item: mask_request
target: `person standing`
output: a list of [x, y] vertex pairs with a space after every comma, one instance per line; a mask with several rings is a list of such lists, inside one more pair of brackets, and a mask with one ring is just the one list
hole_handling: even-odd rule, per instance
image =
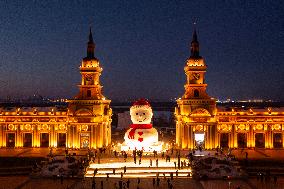
[[63, 174], [61, 174], [60, 179], [62, 185], [63, 183]]
[[130, 180], [128, 179], [126, 183], [127, 184], [127, 188], [129, 189], [130, 185]]
[[161, 178], [157, 177], [157, 185], [159, 188], [160, 179]]
[[95, 188], [96, 183], [94, 179], [92, 182], [92, 189], [96, 189]]
[[154, 177], [153, 180], [153, 186], [155, 186], [156, 182]]
[[168, 189], [170, 185], [170, 179], [168, 177], [167, 181]]
[[274, 179], [274, 183], [276, 186], [277, 182], [277, 176], [275, 174]]
[[103, 189], [103, 179], [101, 182], [101, 189]]
[[122, 189], [123, 185], [122, 184], [122, 180], [120, 180], [119, 183], [119, 189]]

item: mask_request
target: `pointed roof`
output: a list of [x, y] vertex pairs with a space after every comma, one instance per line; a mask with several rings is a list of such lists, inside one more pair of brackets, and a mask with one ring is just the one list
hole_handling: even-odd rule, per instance
[[92, 28], [90, 26], [89, 35], [89, 42], [87, 43], [94, 43], [93, 40], [92, 32]]
[[192, 42], [197, 42], [198, 44], [197, 35], [196, 29], [194, 29]]
[[201, 56], [199, 56], [199, 44], [196, 30], [194, 27], [193, 38], [192, 36], [191, 47], [191, 56], [189, 57], [194, 58], [201, 58]]
[[89, 40], [87, 44], [87, 56], [86, 58], [90, 59], [94, 58], [94, 54], [95, 46], [93, 39], [92, 32], [92, 30], [90, 26], [89, 35]]

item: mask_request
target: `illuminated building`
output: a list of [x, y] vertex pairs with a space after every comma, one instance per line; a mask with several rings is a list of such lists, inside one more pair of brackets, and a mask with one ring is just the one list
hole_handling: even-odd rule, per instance
[[277, 148], [283, 148], [284, 144], [284, 108], [250, 109], [246, 110], [242, 109], [232, 109], [229, 111], [223, 110], [215, 105], [217, 100], [209, 96], [206, 92], [205, 74], [207, 70], [207, 67], [204, 60], [199, 54], [199, 43], [197, 39], [196, 31], [194, 31], [191, 46], [191, 55], [187, 61], [184, 68], [186, 76], [185, 92], [181, 99], [177, 99], [177, 107], [175, 108], [176, 124], [176, 142], [177, 146], [183, 149], [192, 149], [199, 145], [207, 149], [211, 149], [219, 147], [223, 147], [238, 148], [242, 147]]
[[82, 80], [79, 86], [79, 94], [73, 99], [68, 101], [68, 108], [64, 110], [61, 110], [55, 107], [31, 108], [17, 108], [7, 109], [3, 108], [0, 112], [0, 147], [58, 147], [81, 148], [98, 148], [109, 145], [111, 141], [111, 119], [112, 111], [110, 107], [110, 100], [107, 100], [102, 94], [102, 87], [99, 78], [103, 69], [100, 67], [99, 60], [94, 56], [95, 44], [93, 41], [92, 33], [90, 29], [89, 39], [87, 47], [87, 55], [82, 61], [80, 68], [80, 72], [82, 76]]

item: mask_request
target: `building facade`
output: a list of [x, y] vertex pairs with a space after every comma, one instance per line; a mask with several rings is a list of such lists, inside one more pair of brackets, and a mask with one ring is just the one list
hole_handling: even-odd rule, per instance
[[101, 67], [98, 59], [94, 56], [95, 44], [93, 40], [91, 29], [90, 28], [89, 40], [87, 46], [87, 55], [82, 61], [80, 68], [80, 72], [82, 76], [81, 84], [79, 86], [79, 93], [74, 99], [68, 100], [68, 108], [47, 107], [27, 108], [23, 107], [19, 108], [7, 108], [3, 107], [0, 112], [0, 147], [57, 147], [80, 148], [98, 148], [108, 146], [111, 142], [111, 119], [112, 111], [110, 107], [110, 100], [107, 100], [102, 94], [102, 87], [100, 83], [100, 76], [103, 69]]
[[231, 108], [230, 111], [216, 107], [216, 100], [208, 95], [206, 92], [205, 74], [207, 70], [207, 67], [204, 60], [199, 54], [199, 43], [197, 39], [196, 31], [194, 31], [191, 46], [191, 55], [187, 61], [184, 69], [186, 76], [185, 92], [181, 99], [177, 99], [177, 107], [175, 108], [176, 126], [176, 142], [177, 146], [183, 149], [192, 149], [200, 146], [206, 149], [213, 149], [218, 147], [241, 148], [284, 148], [284, 109], [278, 108], [256, 109], [250, 109], [246, 110], [238, 108]]

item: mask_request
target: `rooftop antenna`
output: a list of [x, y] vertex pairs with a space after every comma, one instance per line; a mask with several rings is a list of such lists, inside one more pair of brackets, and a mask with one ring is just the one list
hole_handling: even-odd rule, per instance
[[194, 30], [196, 30], [197, 20], [197, 18], [195, 18], [193, 22], [193, 26]]

